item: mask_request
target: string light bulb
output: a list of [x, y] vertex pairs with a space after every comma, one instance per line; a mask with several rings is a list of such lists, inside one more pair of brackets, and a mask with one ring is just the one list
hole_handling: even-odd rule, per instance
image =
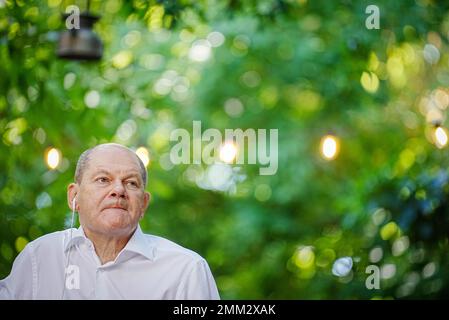
[[55, 148], [49, 148], [46, 153], [45, 156], [46, 163], [48, 167], [52, 170], [56, 169], [58, 167], [61, 162], [61, 160], [62, 156], [60, 150], [59, 150]]
[[136, 151], [137, 156], [140, 158], [143, 163], [145, 167], [147, 167], [150, 161], [149, 153], [147, 149], [144, 147], [139, 147]]
[[322, 157], [327, 160], [334, 160], [337, 156], [339, 152], [340, 147], [340, 143], [338, 138], [333, 135], [329, 134], [322, 137], [320, 144], [320, 149]]
[[227, 142], [223, 144], [221, 148], [220, 147], [219, 156], [220, 160], [228, 164], [233, 162], [237, 155], [237, 149], [236, 145], [232, 142]]
[[448, 135], [447, 130], [443, 127], [439, 125], [437, 125], [434, 130], [433, 133], [433, 137], [435, 145], [440, 149], [444, 148], [448, 143]]

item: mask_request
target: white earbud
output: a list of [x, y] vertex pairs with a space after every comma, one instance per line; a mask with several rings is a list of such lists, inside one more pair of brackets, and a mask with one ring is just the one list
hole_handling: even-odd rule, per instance
[[[76, 209], [76, 196], [75, 196], [72, 201], [72, 207], [71, 222], [70, 229], [69, 242], [72, 240], [73, 236], [74, 217]], [[69, 250], [67, 257], [66, 263], [64, 271], [64, 284], [61, 299], [64, 299], [65, 292], [67, 280], [67, 269], [70, 263], [70, 256], [71, 250]]]
[[71, 228], [73, 228], [74, 220], [74, 216], [76, 209], [76, 196], [75, 196], [72, 201], [72, 211], [71, 224]]

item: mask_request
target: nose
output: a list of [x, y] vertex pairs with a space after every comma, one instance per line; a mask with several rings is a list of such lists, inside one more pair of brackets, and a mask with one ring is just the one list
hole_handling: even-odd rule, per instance
[[126, 190], [121, 182], [116, 182], [114, 185], [112, 190], [110, 194], [110, 197], [117, 198], [126, 198]]

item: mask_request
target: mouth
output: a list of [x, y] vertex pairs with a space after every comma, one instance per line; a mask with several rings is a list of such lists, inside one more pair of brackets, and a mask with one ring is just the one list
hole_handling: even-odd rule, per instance
[[107, 207], [104, 209], [102, 210], [112, 210], [110, 209], [114, 210], [127, 211], [127, 209], [123, 207], [119, 206], [109, 206], [111, 207]]

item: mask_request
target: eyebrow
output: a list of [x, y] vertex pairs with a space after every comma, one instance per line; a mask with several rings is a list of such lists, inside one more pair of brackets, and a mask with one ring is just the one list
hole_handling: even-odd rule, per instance
[[[92, 174], [92, 178], [93, 177], [97, 176], [101, 174], [105, 174], [109, 176], [113, 174], [112, 173], [104, 169], [100, 169], [96, 171]], [[132, 177], [137, 177], [139, 181], [142, 180], [142, 179], [139, 173], [135, 171], [133, 171], [125, 176], [124, 179], [126, 179]]]

